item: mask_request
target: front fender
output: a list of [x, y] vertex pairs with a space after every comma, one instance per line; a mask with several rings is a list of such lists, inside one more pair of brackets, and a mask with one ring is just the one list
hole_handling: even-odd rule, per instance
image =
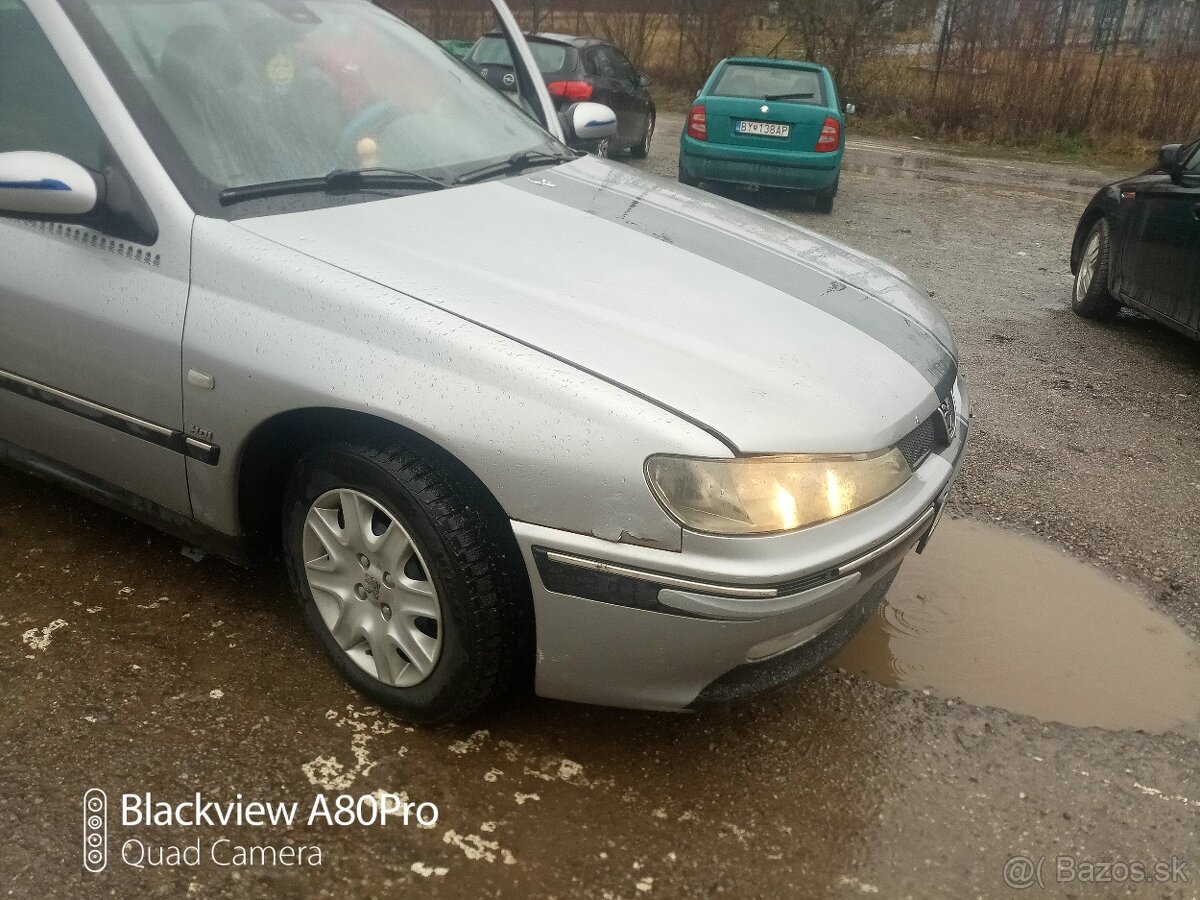
[[198, 217], [193, 237], [193, 281], [186, 322], [183, 368], [213, 376], [212, 390], [185, 383], [185, 426], [221, 447], [219, 465], [188, 467], [193, 514], [201, 523], [229, 536], [243, 534], [238, 502], [238, 467], [249, 437], [260, 424], [295, 409], [326, 408], [359, 412], [411, 429], [457, 457], [493, 494], [511, 519], [674, 551], [681, 548], [681, 530], [653, 499], [642, 472], [646, 456], [661, 452], [727, 457], [729, 449], [698, 427], [626, 391], [558, 360], [407, 296], [274, 243], [227, 222]]

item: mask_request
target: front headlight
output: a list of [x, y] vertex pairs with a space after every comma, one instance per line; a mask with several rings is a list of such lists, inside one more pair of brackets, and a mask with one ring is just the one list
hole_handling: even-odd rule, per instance
[[684, 526], [698, 531], [728, 535], [745, 535], [792, 531], [827, 521], [870, 505], [895, 491], [909, 479], [913, 472], [900, 451], [895, 448], [875, 454], [824, 456], [768, 456], [737, 459], [701, 459], [660, 455], [648, 458], [645, 472], [654, 494], [667, 511]]

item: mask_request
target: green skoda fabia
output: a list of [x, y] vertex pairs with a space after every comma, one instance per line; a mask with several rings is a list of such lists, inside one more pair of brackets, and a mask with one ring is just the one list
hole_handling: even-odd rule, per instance
[[681, 141], [679, 180], [686, 185], [715, 182], [800, 190], [814, 194], [818, 209], [830, 213], [837, 192], [845, 144], [845, 114], [853, 111], [852, 105], [842, 108], [832, 76], [827, 69], [816, 64], [775, 59], [733, 58], [721, 61], [698, 96], [691, 111]]

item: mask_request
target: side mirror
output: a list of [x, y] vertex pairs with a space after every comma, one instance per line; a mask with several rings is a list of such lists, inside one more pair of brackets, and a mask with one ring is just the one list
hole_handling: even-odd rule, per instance
[[703, 91], [703, 89], [698, 89], [695, 94], [695, 99], [699, 99]]
[[58, 154], [30, 151], [0, 153], [0, 214], [57, 217], [71, 217], [87, 215], [95, 210], [100, 199], [100, 183], [96, 176], [80, 165]]
[[639, 76], [638, 82], [640, 89], [648, 89], [653, 83], [653, 79], [647, 75], [643, 74]]
[[1173, 176], [1181, 162], [1180, 158], [1183, 145], [1179, 144], [1169, 144], [1164, 146], [1159, 150], [1157, 167], [1159, 171]]
[[845, 115], [850, 116], [856, 114], [857, 110], [856, 105], [852, 103], [847, 103], [845, 106]]
[[614, 111], [605, 105], [586, 102], [572, 105], [560, 115], [569, 144], [599, 142], [614, 137], [617, 132], [617, 117]]

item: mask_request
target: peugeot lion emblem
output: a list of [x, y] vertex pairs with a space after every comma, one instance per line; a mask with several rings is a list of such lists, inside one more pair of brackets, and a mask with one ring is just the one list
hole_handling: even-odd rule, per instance
[[948, 447], [952, 442], [956, 431], [957, 417], [957, 412], [954, 399], [952, 395], [940, 404], [938, 411], [938, 418], [936, 422], [939, 441]]
[[770, 107], [767, 105], [763, 105], [761, 108], [761, 113], [766, 114], [770, 112]]

